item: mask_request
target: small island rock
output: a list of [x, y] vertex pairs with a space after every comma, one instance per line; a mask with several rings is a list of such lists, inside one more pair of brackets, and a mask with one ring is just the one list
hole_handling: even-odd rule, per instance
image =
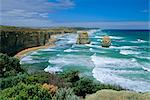
[[87, 32], [80, 32], [78, 36], [77, 41], [76, 43], [79, 44], [89, 44], [90, 42], [89, 37]]
[[111, 40], [109, 36], [104, 36], [102, 39], [102, 47], [107, 47], [108, 48], [111, 44]]

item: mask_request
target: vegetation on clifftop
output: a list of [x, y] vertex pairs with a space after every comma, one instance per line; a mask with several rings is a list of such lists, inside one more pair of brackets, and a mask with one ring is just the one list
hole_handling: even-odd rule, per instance
[[119, 91], [124, 89], [118, 86], [109, 85], [105, 84], [102, 84], [86, 77], [79, 77], [79, 71], [69, 71], [56, 74], [52, 74], [44, 72], [41, 72], [32, 74], [28, 74], [21, 66], [18, 59], [11, 57], [8, 56], [4, 54], [0, 54], [0, 62], [1, 60], [0, 66], [1, 70], [0, 75], [1, 73], [0, 82], [0, 99], [3, 100], [16, 99], [14, 100], [21, 99], [25, 99], [25, 100], [29, 99], [38, 100], [36, 99], [49, 100], [78, 100], [81, 98], [85, 98], [86, 96], [87, 95], [92, 94], [100, 90], [105, 89], [110, 89]]

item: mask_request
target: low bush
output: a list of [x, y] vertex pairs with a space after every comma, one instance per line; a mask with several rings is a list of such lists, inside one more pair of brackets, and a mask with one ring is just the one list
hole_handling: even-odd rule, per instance
[[53, 100], [80, 100], [79, 97], [78, 97], [74, 94], [72, 89], [68, 88], [69, 89], [64, 88], [60, 88], [56, 93], [54, 97], [53, 96]]
[[85, 97], [87, 95], [85, 94], [89, 94], [93, 93], [93, 89], [96, 88], [93, 86], [95, 86], [93, 82], [94, 81], [88, 78], [81, 78], [80, 80], [76, 82], [74, 89], [74, 91], [76, 95]]
[[17, 85], [17, 83], [22, 82], [26, 84], [35, 84], [37, 83], [42, 84], [47, 83], [52, 85], [57, 86], [60, 88], [69, 87], [70, 85], [69, 83], [64, 80], [60, 77], [54, 74], [50, 74], [45, 72], [40, 72], [42, 73], [31, 74], [33, 75], [28, 75], [27, 73], [21, 74], [15, 75], [17, 76], [12, 76], [4, 78], [1, 78], [0, 83], [0, 85], [1, 83], [0, 88], [3, 89], [14, 86], [15, 85]]
[[8, 100], [10, 99], [15, 100], [13, 99], [18, 100], [28, 100], [26, 99], [35, 100], [51, 100], [52, 98], [51, 94], [48, 92], [49, 91], [43, 88], [38, 84], [33, 85], [29, 84], [29, 85], [23, 83], [19, 83], [15, 86], [10, 88], [8, 88], [2, 91], [0, 91], [0, 100]]
[[5, 54], [0, 53], [0, 77], [5, 77], [15, 75], [20, 72], [24, 72], [24, 70], [21, 66], [19, 62], [20, 62], [17, 58], [11, 57], [10, 57]]
[[55, 94], [58, 89], [58, 87], [56, 86], [45, 83], [41, 86], [46, 89], [53, 95]]
[[71, 87], [74, 87], [75, 83], [79, 80], [80, 80], [79, 73], [79, 71], [75, 70], [70, 70], [72, 71], [68, 71], [60, 73], [59, 76], [61, 77], [66, 81], [70, 83]]
[[47, 83], [53, 85], [60, 87], [58, 88], [63, 87], [64, 88], [65, 87], [69, 87], [69, 83], [68, 83], [62, 78], [57, 75], [44, 72], [39, 73], [33, 74], [28, 77], [27, 78], [27, 82], [30, 83], [35, 84], [33, 83], [38, 83], [42, 84]]
[[125, 90], [119, 86], [112, 85], [106, 84], [102, 84], [98, 82], [96, 82], [89, 78], [84, 77], [82, 78], [78, 81], [76, 82], [74, 88], [73, 86], [74, 90], [74, 91], [76, 95], [85, 97], [87, 95], [85, 94], [90, 94], [94, 93], [99, 90], [104, 89], [109, 89], [118, 90], [116, 91]]
[[3, 89], [10, 87], [16, 86], [19, 82], [21, 82], [26, 83], [26, 79], [28, 76], [28, 74], [19, 74], [16, 76], [12, 76], [4, 78], [1, 78], [0, 81], [0, 88]]

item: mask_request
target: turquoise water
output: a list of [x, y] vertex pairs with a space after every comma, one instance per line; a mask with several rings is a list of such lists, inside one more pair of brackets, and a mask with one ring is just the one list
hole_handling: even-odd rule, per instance
[[[33, 71], [44, 70], [48, 72], [59, 71], [71, 70], [75, 69], [80, 71], [82, 76], [83, 75], [84, 75], [95, 78], [97, 80], [103, 83], [116, 84], [131, 90], [143, 92], [150, 91], [150, 39], [149, 41], [150, 35], [150, 31], [122, 30], [92, 30], [88, 32], [90, 37], [91, 43], [92, 44], [80, 45], [75, 44], [76, 42], [77, 34], [67, 34], [63, 36], [58, 37], [58, 41], [56, 43], [56, 47], [54, 48], [42, 49], [31, 53], [25, 57], [21, 60], [21, 64], [24, 66], [29, 66], [29, 71]], [[102, 48], [101, 45], [101, 39], [104, 35], [108, 35], [111, 37], [112, 41], [112, 46], [109, 48]]]

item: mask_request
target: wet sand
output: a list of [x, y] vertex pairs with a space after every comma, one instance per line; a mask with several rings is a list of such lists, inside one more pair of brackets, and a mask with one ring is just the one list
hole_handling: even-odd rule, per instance
[[33, 47], [25, 49], [17, 53], [14, 57], [18, 58], [19, 59], [23, 58], [23, 57], [32, 52], [40, 49], [50, 48], [55, 47], [55, 42], [57, 41], [57, 37], [60, 36], [65, 35], [63, 34], [55, 34], [51, 35], [51, 38], [50, 38], [48, 43], [47, 44], [43, 46]]

